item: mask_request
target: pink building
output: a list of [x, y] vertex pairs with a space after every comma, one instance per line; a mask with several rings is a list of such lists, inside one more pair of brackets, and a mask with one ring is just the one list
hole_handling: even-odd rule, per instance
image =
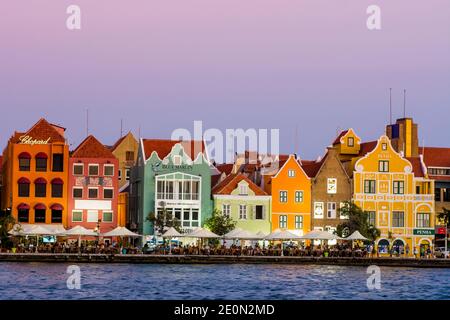
[[84, 140], [72, 153], [69, 162], [69, 181], [68, 222], [69, 228], [79, 225], [89, 229], [95, 229], [99, 227], [102, 234], [112, 230], [117, 227], [118, 197], [118, 169], [119, 165], [118, 160], [108, 149], [93, 136], [91, 135]]

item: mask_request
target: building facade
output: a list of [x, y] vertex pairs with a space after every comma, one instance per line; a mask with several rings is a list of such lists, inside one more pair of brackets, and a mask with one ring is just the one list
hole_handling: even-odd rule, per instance
[[112, 153], [112, 152], [91, 135], [86, 138], [72, 153], [69, 162], [69, 200], [68, 204], [69, 212], [69, 217], [68, 226], [71, 228], [75, 226], [80, 225], [88, 229], [98, 229], [102, 234], [110, 231], [117, 227], [118, 223], [118, 174], [119, 161]]
[[111, 148], [113, 155], [117, 158], [119, 162], [118, 173], [119, 189], [126, 187], [129, 183], [130, 179], [131, 169], [135, 164], [137, 159], [139, 144], [137, 140], [130, 131], [128, 134], [120, 138]]
[[11, 210], [12, 215], [19, 224], [45, 224], [50, 227], [60, 225], [67, 227], [68, 223], [67, 214], [68, 178], [69, 147], [65, 137], [65, 128], [49, 123], [46, 119], [40, 119], [32, 128], [25, 132], [15, 132], [8, 142], [3, 154], [3, 196], [2, 207], [6, 210]]
[[271, 231], [271, 197], [264, 191], [243, 174], [230, 174], [212, 190], [215, 209], [230, 217], [237, 222], [236, 227], [255, 233], [260, 233], [269, 234]]
[[138, 155], [137, 164], [132, 173], [132, 179], [130, 187], [130, 213], [131, 225], [143, 235], [154, 235], [153, 225], [146, 218], [152, 213], [156, 214], [165, 210], [171, 212], [181, 223], [182, 228], [187, 232], [203, 225], [206, 219], [212, 215], [211, 181], [211, 172], [217, 170], [210, 164], [204, 143], [200, 141], [182, 141], [141, 139]]
[[275, 175], [271, 178], [270, 183], [272, 202], [272, 230], [285, 229], [290, 231], [298, 235], [303, 235], [310, 231], [311, 225], [311, 180], [302, 168], [300, 160], [296, 159], [296, 155], [290, 155]]
[[369, 221], [381, 231], [381, 235], [377, 242], [379, 253], [387, 253], [393, 248], [398, 251], [405, 251], [408, 245], [411, 254], [415, 248], [427, 248], [433, 246], [435, 213], [434, 206], [434, 181], [428, 178], [423, 172], [423, 167], [418, 158], [405, 158], [393, 148], [390, 139], [386, 136], [381, 136], [374, 149], [356, 162], [353, 178], [354, 188], [354, 200], [357, 205], [369, 213]]

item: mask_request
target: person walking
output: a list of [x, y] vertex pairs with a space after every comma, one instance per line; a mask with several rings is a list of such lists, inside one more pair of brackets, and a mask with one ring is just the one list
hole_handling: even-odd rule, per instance
[[408, 244], [407, 243], [405, 247], [405, 252], [407, 258], [409, 256], [410, 248]]

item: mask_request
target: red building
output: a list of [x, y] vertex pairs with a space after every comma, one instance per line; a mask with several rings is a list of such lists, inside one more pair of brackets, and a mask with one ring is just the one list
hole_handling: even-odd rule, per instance
[[69, 199], [68, 203], [69, 215], [69, 227], [73, 227], [79, 225], [89, 229], [93, 229], [100, 228], [100, 233], [105, 233], [112, 230], [117, 227], [118, 223], [117, 219], [118, 203], [118, 160], [111, 151], [91, 135], [84, 140], [72, 153], [69, 162]]

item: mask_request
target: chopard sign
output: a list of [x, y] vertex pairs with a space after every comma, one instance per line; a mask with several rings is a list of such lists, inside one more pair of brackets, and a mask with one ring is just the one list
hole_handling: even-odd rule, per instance
[[45, 140], [41, 140], [35, 139], [33, 137], [25, 135], [20, 137], [19, 138], [21, 144], [36, 145], [47, 145], [50, 141], [51, 138], [49, 136], [49, 138]]

